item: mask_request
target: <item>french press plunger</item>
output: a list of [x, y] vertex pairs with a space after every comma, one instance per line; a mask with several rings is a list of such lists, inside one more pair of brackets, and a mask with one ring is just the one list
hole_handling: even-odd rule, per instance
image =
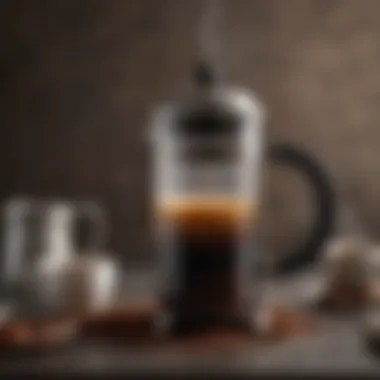
[[156, 324], [166, 331], [177, 334], [216, 328], [229, 328], [251, 331], [254, 319], [255, 294], [251, 285], [258, 259], [265, 254], [257, 248], [255, 233], [260, 219], [262, 182], [264, 155], [268, 155], [271, 160], [287, 164], [299, 170], [311, 183], [315, 191], [317, 218], [309, 239], [299, 250], [277, 263], [276, 269], [281, 272], [296, 269], [314, 260], [320, 246], [331, 231], [333, 218], [333, 202], [331, 189], [324, 172], [310, 156], [290, 146], [273, 146], [265, 149], [263, 128], [264, 114], [263, 107], [255, 96], [245, 89], [231, 87], [221, 81], [215, 68], [208, 62], [203, 62], [196, 67], [194, 79], [195, 88], [193, 93], [183, 99], [165, 103], [156, 109], [153, 121], [153, 203], [161, 282], [159, 288], [160, 306]]

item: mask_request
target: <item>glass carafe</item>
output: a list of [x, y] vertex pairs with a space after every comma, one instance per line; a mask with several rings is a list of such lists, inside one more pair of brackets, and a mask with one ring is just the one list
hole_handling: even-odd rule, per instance
[[[153, 122], [153, 197], [154, 221], [160, 270], [159, 298], [160, 305], [157, 321], [158, 328], [176, 334], [218, 328], [229, 328], [252, 331], [256, 296], [255, 281], [259, 276], [260, 260], [265, 254], [258, 247], [257, 231], [262, 200], [261, 195], [265, 146], [263, 132], [264, 112], [260, 102], [247, 90], [228, 87], [214, 80], [213, 71], [206, 66], [200, 66], [196, 76], [198, 86], [193, 94], [181, 101], [169, 102], [156, 109]], [[312, 259], [319, 246], [330, 231], [332, 218], [332, 204], [331, 191], [324, 174], [311, 158], [290, 147], [273, 147], [270, 154], [272, 159], [283, 161], [302, 170], [315, 186], [317, 202], [317, 222], [307, 243], [289, 259], [279, 263], [277, 267], [283, 270], [299, 266]]]
[[[21, 314], [36, 314], [55, 311], [61, 303], [60, 295], [62, 291], [62, 287], [60, 274], [62, 269], [77, 256], [88, 252], [98, 252], [104, 246], [105, 221], [102, 208], [98, 204], [88, 201], [79, 202], [75, 201], [34, 199], [30, 197], [12, 198], [6, 201], [3, 208], [4, 217], [3, 224], [4, 230], [3, 253], [0, 279], [2, 292], [2, 297], [16, 305]], [[83, 234], [85, 225], [88, 225], [88, 238], [83, 247], [81, 247], [78, 240]]]

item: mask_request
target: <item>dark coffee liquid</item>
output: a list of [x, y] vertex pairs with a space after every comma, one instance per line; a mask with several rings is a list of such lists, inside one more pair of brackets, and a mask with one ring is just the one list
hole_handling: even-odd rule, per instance
[[182, 334], [222, 328], [245, 330], [250, 330], [250, 316], [248, 304], [246, 313], [239, 297], [238, 266], [245, 233], [250, 222], [248, 206], [236, 202], [216, 201], [197, 201], [182, 203], [171, 203], [162, 208], [161, 215], [165, 221], [167, 237], [167, 265], [171, 266], [168, 284], [161, 299], [164, 313], [171, 317], [169, 329], [172, 334]]

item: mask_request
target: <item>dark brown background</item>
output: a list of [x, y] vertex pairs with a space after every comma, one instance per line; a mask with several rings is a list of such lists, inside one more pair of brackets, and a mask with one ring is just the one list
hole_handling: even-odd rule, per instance
[[[148, 146], [145, 140], [149, 110], [152, 104], [186, 82], [190, 66], [196, 53], [196, 31], [201, 1], [181, 0], [2, 0], [0, 11], [0, 147], [1, 199], [16, 193], [52, 196], [99, 198], [107, 208], [113, 227], [109, 243], [111, 248], [123, 254], [141, 255], [149, 251], [146, 235], [148, 224]], [[338, 195], [353, 208], [370, 232], [376, 234], [380, 221], [380, 183], [378, 166], [380, 134], [378, 105], [380, 90], [380, 1], [374, 0], [225, 0], [225, 21], [222, 27], [225, 63], [231, 80], [255, 89], [269, 108], [268, 134], [271, 141], [288, 141], [302, 145], [318, 156], [333, 179]], [[289, 195], [284, 203], [295, 215], [288, 217], [295, 230], [303, 228], [302, 217], [297, 221], [296, 204], [298, 197]], [[279, 197], [281, 186], [272, 186], [275, 197]], [[282, 215], [283, 205], [270, 213]]]

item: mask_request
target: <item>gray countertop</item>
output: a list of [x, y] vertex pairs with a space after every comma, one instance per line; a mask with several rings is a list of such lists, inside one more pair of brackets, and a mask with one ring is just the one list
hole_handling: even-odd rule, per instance
[[[334, 319], [320, 316], [316, 331], [311, 335], [280, 343], [246, 346], [226, 352], [212, 351], [199, 353], [193, 352], [166, 352], [161, 350], [145, 349], [132, 351], [118, 347], [102, 347], [93, 345], [85, 347], [77, 347], [45, 357], [0, 359], [0, 371], [14, 372], [35, 371], [39, 373], [106, 373], [110, 372], [137, 373], [152, 373], [157, 374], [161, 372], [186, 373], [237, 373], [278, 372], [282, 374], [287, 372], [340, 373], [380, 373], [380, 363], [365, 352], [359, 331], [357, 320], [351, 319]], [[319, 276], [310, 272], [287, 279], [272, 281], [266, 288], [266, 299], [281, 300], [284, 304], [294, 302], [303, 302], [315, 293]], [[153, 275], [143, 272], [135, 272], [127, 276], [126, 285], [127, 297], [138, 297], [139, 300], [152, 298], [154, 291]]]

